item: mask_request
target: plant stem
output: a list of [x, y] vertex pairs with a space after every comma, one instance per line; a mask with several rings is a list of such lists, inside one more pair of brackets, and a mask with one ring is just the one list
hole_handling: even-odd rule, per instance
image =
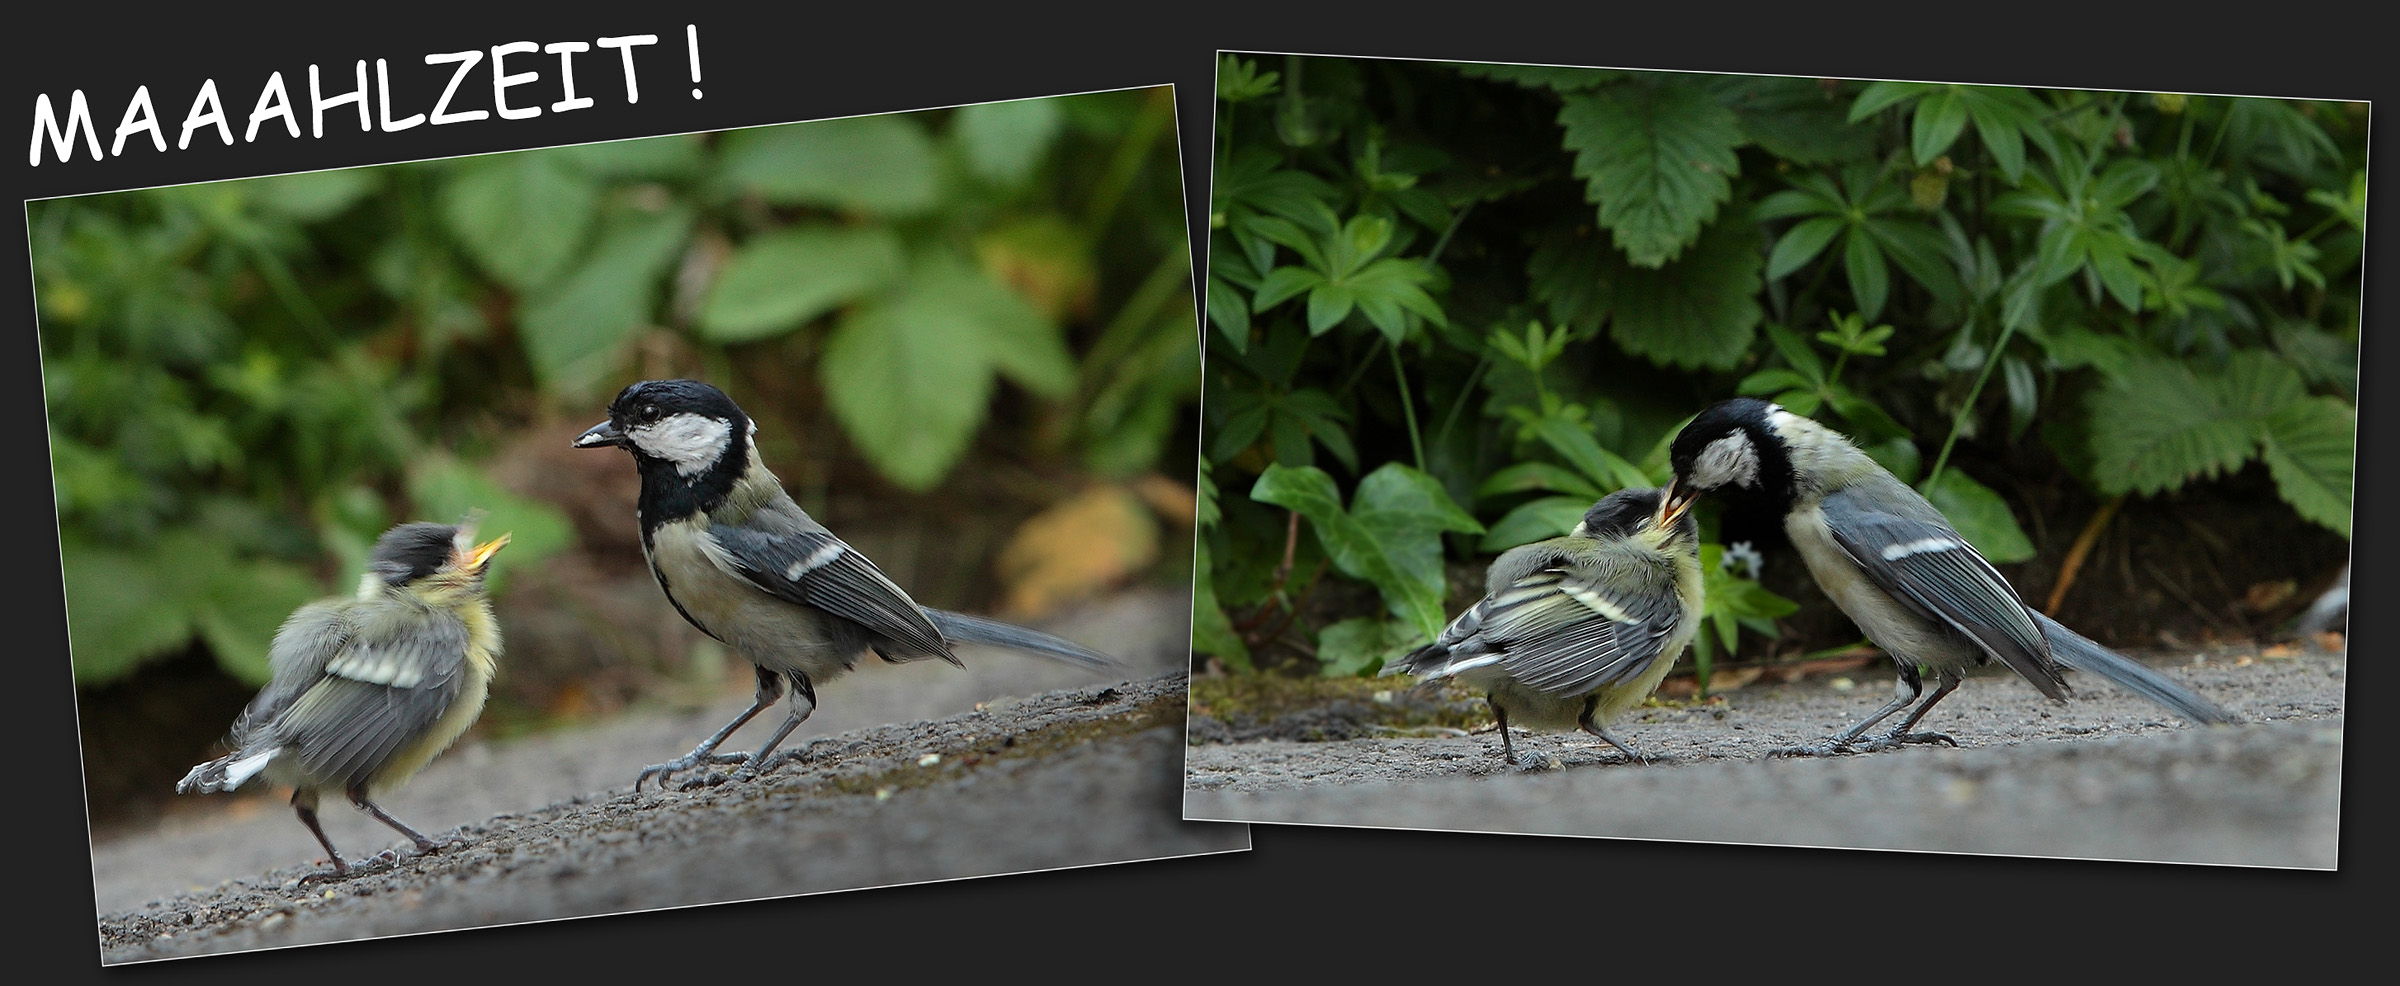
[[1954, 413], [1951, 427], [1934, 464], [1925, 477], [1924, 486], [1930, 487], [1937, 481], [1968, 416], [1972, 414], [1979, 395], [2013, 335], [2015, 325], [2004, 321], [2001, 333], [1995, 341], [1979, 374], [1959, 409]]
[[1416, 467], [1420, 471], [1425, 471], [1426, 464], [1423, 446], [1413, 405], [1413, 400], [1397, 346], [1387, 347], [1400, 393], [1400, 401], [1407, 424]]

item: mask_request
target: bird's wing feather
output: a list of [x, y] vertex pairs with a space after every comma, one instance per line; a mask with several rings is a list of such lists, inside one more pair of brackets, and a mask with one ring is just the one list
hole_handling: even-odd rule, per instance
[[1852, 488], [1828, 494], [1821, 505], [1835, 541], [1876, 585], [1921, 616], [1959, 631], [2054, 698], [2063, 695], [2063, 682], [2048, 646], [2025, 605], [1996, 569], [1926, 503], [1923, 516], [1903, 516], [1898, 505], [1874, 499]]
[[440, 717], [459, 693], [469, 631], [455, 615], [409, 600], [394, 600], [353, 615], [352, 631], [325, 661], [321, 672], [270, 725], [310, 775], [351, 784], [362, 782]]
[[956, 662], [944, 637], [908, 595], [861, 554], [821, 527], [774, 531], [718, 523], [708, 530], [720, 551], [709, 554], [721, 566], [778, 598], [815, 608], [856, 623], [897, 645], [898, 652], [882, 651], [887, 659], [941, 657]]
[[[1576, 576], [1567, 568], [1565, 555], [1534, 559], [1532, 568], [1497, 588], [1448, 627], [1437, 644], [1448, 653], [1449, 670], [1460, 670], [1460, 660], [1492, 654], [1479, 664], [1496, 658], [1511, 678], [1526, 687], [1564, 696], [1580, 695], [1608, 684], [1634, 679], [1660, 659], [1681, 617], [1673, 592], [1642, 593], [1651, 602], [1636, 601], [1606, 590], [1604, 579]], [[1652, 563], [1629, 557], [1618, 562], [1639, 573]], [[1429, 662], [1415, 661], [1429, 671], [1441, 670]], [[1671, 578], [1662, 567], [1657, 578]]]

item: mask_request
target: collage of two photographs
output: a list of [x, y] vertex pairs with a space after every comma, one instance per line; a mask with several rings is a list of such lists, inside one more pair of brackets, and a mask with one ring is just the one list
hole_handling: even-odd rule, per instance
[[26, 219], [102, 966], [1250, 850], [1252, 824], [1555, 836], [1562, 854], [1646, 840], [2308, 870], [2338, 870], [2369, 111], [2366, 102], [1219, 51], [1204, 174], [1189, 174], [1176, 86], [1160, 85], [29, 200]]

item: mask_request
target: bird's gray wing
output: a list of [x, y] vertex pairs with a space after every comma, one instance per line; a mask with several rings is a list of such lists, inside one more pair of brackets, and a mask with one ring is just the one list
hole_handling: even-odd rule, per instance
[[1471, 629], [1470, 645], [1493, 654], [1510, 677], [1525, 687], [1563, 696], [1581, 695], [1604, 686], [1636, 678], [1664, 655], [1665, 644], [1683, 618], [1668, 581], [1670, 570], [1634, 556], [1595, 559], [1599, 565], [1614, 567], [1619, 578], [1651, 583], [1635, 594], [1608, 591], [1602, 577], [1576, 575], [1559, 553], [1499, 587], [1453, 624], [1453, 628]]
[[716, 549], [709, 556], [725, 569], [778, 598], [815, 608], [853, 622], [896, 645], [898, 652], [877, 648], [888, 661], [937, 656], [958, 664], [942, 634], [906, 593], [861, 554], [823, 528], [813, 524], [775, 531], [757, 526], [715, 524], [708, 530]]
[[270, 725], [322, 676], [325, 666], [346, 647], [357, 630], [350, 611], [364, 604], [348, 598], [317, 600], [298, 609], [282, 623], [271, 643], [269, 655], [270, 682], [264, 686], [235, 721], [231, 741], [238, 752], [254, 752], [279, 742]]
[[311, 776], [355, 784], [363, 782], [442, 715], [459, 692], [469, 631], [455, 615], [411, 600], [390, 600], [352, 611], [350, 635], [326, 660], [320, 673], [270, 725]]
[[[2048, 646], [2025, 605], [2003, 576], [1928, 504], [1894, 480], [1898, 493], [1847, 488], [1827, 495], [1821, 505], [1834, 540], [1874, 584], [1919, 616], [1959, 631], [2053, 698], [2063, 697], [2063, 682]], [[1918, 501], [1912, 504], [1898, 499], [1903, 494]]]

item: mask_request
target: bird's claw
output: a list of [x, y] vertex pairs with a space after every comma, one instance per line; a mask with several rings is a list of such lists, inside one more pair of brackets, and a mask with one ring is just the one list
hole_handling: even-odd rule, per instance
[[[634, 789], [637, 793], [646, 782], [656, 777], [659, 791], [667, 790], [670, 778], [677, 773], [704, 764], [744, 763], [751, 758], [747, 752], [718, 754], [696, 751], [691, 754], [665, 763], [650, 765], [644, 768], [637, 777]], [[689, 790], [693, 787], [688, 783], [680, 790]]]

